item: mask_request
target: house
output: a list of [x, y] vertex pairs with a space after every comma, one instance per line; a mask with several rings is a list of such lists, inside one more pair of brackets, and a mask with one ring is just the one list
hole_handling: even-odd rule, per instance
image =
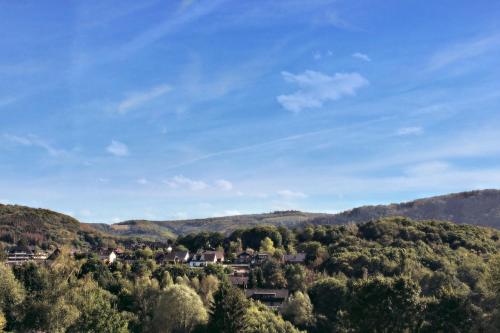
[[169, 252], [162, 254], [156, 258], [157, 262], [160, 263], [176, 264], [177, 263], [184, 263], [188, 262], [189, 258], [189, 251], [175, 251], [173, 252]]
[[250, 271], [250, 264], [230, 264], [229, 267], [233, 270], [232, 275], [241, 276], [248, 276], [248, 275]]
[[198, 253], [193, 256], [190, 262], [190, 267], [204, 267], [210, 264], [214, 264], [223, 263], [224, 261], [224, 253], [220, 251], [207, 251], [199, 253]]
[[111, 264], [116, 261], [117, 257], [117, 256], [114, 250], [112, 249], [101, 249], [99, 252], [99, 259], [108, 264]]
[[273, 256], [269, 253], [267, 252], [258, 252], [254, 257], [253, 263], [257, 264], [257, 265], [261, 264], [266, 261]]
[[124, 257], [125, 255], [125, 250], [122, 248], [117, 247], [117, 248], [114, 249], [115, 255], [116, 253], [117, 258], [121, 258], [120, 259]]
[[241, 252], [238, 254], [237, 255], [235, 261], [236, 264], [248, 264], [252, 262], [254, 255], [254, 251], [250, 249], [246, 249], [248, 250]]
[[245, 293], [247, 297], [254, 300], [259, 301], [269, 307], [279, 310], [283, 304], [287, 301], [289, 294], [288, 289], [246, 289]]
[[248, 276], [240, 276], [232, 275], [234, 276], [229, 276], [229, 280], [232, 285], [234, 286], [241, 287], [241, 288], [246, 289], [248, 284]]
[[25, 246], [17, 246], [10, 248], [7, 254], [7, 264], [16, 264], [23, 263], [29, 261], [42, 261], [47, 260], [48, 256], [47, 252], [35, 250], [29, 247]]
[[284, 255], [284, 259], [285, 263], [290, 264], [304, 264], [305, 262], [306, 257], [306, 253], [298, 253], [296, 254]]

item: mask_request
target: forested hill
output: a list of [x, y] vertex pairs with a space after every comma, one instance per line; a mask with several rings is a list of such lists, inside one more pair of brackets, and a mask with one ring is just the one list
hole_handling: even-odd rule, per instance
[[364, 206], [333, 215], [316, 218], [312, 222], [315, 224], [342, 224], [352, 222], [358, 223], [390, 216], [402, 216], [418, 220], [434, 219], [435, 220], [450, 221], [455, 223], [488, 226], [500, 229], [500, 190], [478, 190], [420, 199], [404, 203], [397, 204], [370, 206]]
[[139, 220], [127, 221], [112, 225], [93, 225], [100, 230], [118, 235], [143, 236], [159, 239], [174, 235], [182, 235], [204, 231], [230, 233], [236, 229], [252, 227], [256, 225], [269, 225], [295, 227], [309, 223], [314, 224], [339, 224], [364, 222], [384, 217], [397, 216], [403, 216], [418, 220], [432, 219], [455, 222], [455, 223], [488, 226], [500, 229], [500, 190], [483, 190], [477, 191], [465, 192], [415, 200], [406, 203], [372, 206], [364, 206], [337, 214], [318, 214], [295, 211], [285, 211], [262, 214], [243, 215], [214, 218], [173, 221], [155, 221]]
[[103, 224], [88, 224], [102, 231], [115, 235], [128, 236], [139, 236], [160, 239], [165, 237], [170, 238], [176, 235], [183, 235], [207, 231], [228, 234], [237, 229], [253, 227], [259, 225], [269, 225], [291, 227], [295, 227], [304, 223], [313, 221], [315, 219], [329, 217], [329, 214], [313, 213], [308, 213], [297, 211], [279, 211], [273, 213], [241, 215], [222, 217], [173, 221], [158, 221], [136, 220], [126, 221], [111, 225]]
[[207, 231], [228, 234], [237, 229], [253, 227], [257, 225], [269, 225], [289, 227], [297, 227], [308, 224], [343, 224], [351, 222], [359, 223], [391, 216], [403, 216], [418, 220], [434, 220], [451, 221], [455, 223], [488, 226], [500, 229], [500, 190], [481, 190], [415, 200], [407, 203], [361, 207], [337, 214], [320, 214], [295, 211], [283, 211], [271, 213], [176, 221], [155, 221], [139, 220], [127, 221], [111, 225], [105, 224], [80, 223], [70, 216], [43, 209], [37, 209], [14, 205], [0, 205], [0, 243], [13, 244], [22, 237], [33, 243], [46, 245], [67, 244], [78, 247], [94, 245], [108, 238], [117, 237], [126, 238], [137, 237], [164, 241], [182, 235]]
[[63, 245], [79, 248], [92, 247], [103, 241], [103, 235], [95, 230], [67, 215], [48, 210], [16, 205], [6, 205], [0, 204], [0, 245], [5, 244], [15, 244], [22, 240], [29, 245], [36, 245], [43, 248], [52, 248]]

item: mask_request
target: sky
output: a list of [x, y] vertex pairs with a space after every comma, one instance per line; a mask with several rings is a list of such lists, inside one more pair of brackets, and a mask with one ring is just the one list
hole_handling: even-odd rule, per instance
[[315, 212], [337, 212], [365, 204], [382, 204], [459, 191], [500, 187], [500, 1], [345, 0], [233, 1], [216, 0], [144, 1], [0, 1], [0, 202], [48, 208], [71, 215], [82, 221], [110, 223], [134, 218], [155, 219], [179, 219], [266, 212], [292, 209]]

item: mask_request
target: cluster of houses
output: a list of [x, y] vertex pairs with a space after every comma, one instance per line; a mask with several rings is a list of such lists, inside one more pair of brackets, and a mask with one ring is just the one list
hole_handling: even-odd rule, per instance
[[7, 253], [7, 258], [6, 263], [12, 265], [23, 263], [29, 261], [33, 261], [38, 262], [47, 260], [56, 255], [55, 251], [51, 253], [45, 251], [41, 251], [36, 249], [32, 247], [24, 246], [16, 246], [9, 249]]
[[[192, 268], [201, 268], [216, 264], [231, 268], [231, 272], [229, 279], [232, 284], [243, 289], [247, 297], [257, 300], [270, 307], [279, 309], [284, 302], [288, 299], [288, 290], [284, 289], [248, 289], [249, 274], [252, 267], [259, 266], [273, 255], [266, 252], [259, 252], [248, 249], [237, 254], [234, 260], [229, 261], [225, 260], [224, 252], [214, 250], [200, 251], [196, 253], [191, 253], [186, 250], [174, 251], [170, 246], [163, 252], [158, 254], [155, 259], [158, 264], [172, 264], [187, 265]], [[18, 246], [8, 249], [6, 264], [15, 265], [30, 261], [37, 262], [54, 259], [61, 252], [57, 249], [51, 253], [43, 251], [39, 251], [29, 247]], [[120, 248], [108, 248], [106, 249], [100, 249], [97, 253], [100, 259], [107, 264], [111, 264], [116, 261], [131, 262], [137, 260], [134, 256]], [[280, 258], [282, 262], [288, 264], [304, 264], [306, 257], [305, 253], [298, 253], [285, 255]]]

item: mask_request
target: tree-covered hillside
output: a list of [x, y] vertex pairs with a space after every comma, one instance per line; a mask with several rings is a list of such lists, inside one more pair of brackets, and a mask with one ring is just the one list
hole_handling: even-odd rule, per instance
[[246, 228], [258, 225], [268, 225], [292, 227], [302, 226], [308, 223], [320, 225], [331, 224], [361, 223], [374, 219], [395, 216], [403, 216], [418, 220], [430, 219], [477, 225], [488, 226], [500, 229], [500, 190], [481, 190], [420, 199], [406, 203], [374, 206], [364, 206], [336, 214], [328, 214], [308, 213], [296, 211], [284, 211], [262, 214], [256, 214], [173, 221], [155, 221], [139, 220], [127, 221], [111, 225], [99, 224], [87, 224], [92, 227], [116, 235], [122, 235], [146, 237], [153, 239], [167, 239], [173, 236], [186, 235], [190, 233], [207, 232], [220, 232], [228, 234], [239, 228]]
[[21, 241], [27, 245], [31, 245], [38, 246], [45, 249], [59, 247], [57, 246], [68, 245], [76, 248], [96, 246], [108, 237], [103, 235], [92, 228], [80, 223], [75, 219], [69, 216], [45, 209], [37, 209], [23, 206], [13, 205], [6, 205], [0, 204], [0, 244], [10, 245], [15, 244]]
[[[84, 331], [115, 332], [195, 332], [262, 333], [281, 332], [296, 333], [302, 330], [310, 333], [357, 332], [499, 332], [500, 325], [500, 232], [494, 229], [436, 221], [415, 221], [402, 217], [393, 217], [358, 224], [334, 225], [309, 225], [299, 229], [266, 225], [236, 230], [229, 235], [206, 232], [179, 237], [173, 248], [195, 251], [214, 248], [225, 253], [225, 268], [220, 263], [196, 269], [182, 262], [173, 264], [162, 261], [167, 247], [129, 251], [125, 258], [109, 265], [93, 255], [72, 257], [64, 253], [52, 263], [16, 265], [13, 269], [0, 263], [0, 326], [15, 332], [80, 332]], [[232, 270], [229, 266], [239, 252], [250, 248], [269, 254], [267, 259], [250, 265], [247, 287], [268, 290], [287, 290], [291, 295], [278, 310], [269, 308], [257, 301], [246, 298], [244, 291], [229, 283]], [[305, 253], [305, 261], [300, 263], [286, 263], [283, 254]]]

